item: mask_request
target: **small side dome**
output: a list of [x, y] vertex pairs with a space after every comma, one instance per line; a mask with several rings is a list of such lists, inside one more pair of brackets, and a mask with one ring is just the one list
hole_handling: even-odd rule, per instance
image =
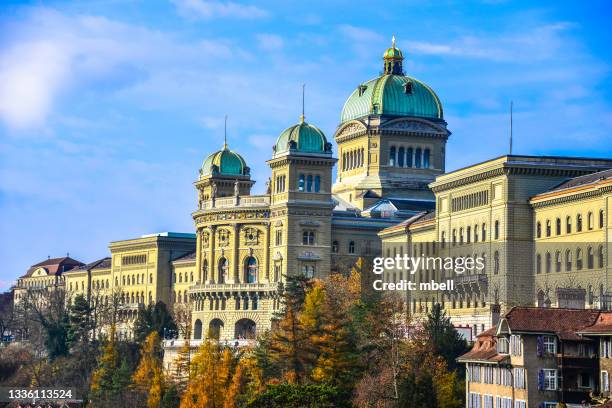
[[250, 169], [241, 155], [234, 151], [228, 149], [227, 144], [226, 143], [222, 149], [208, 156], [204, 161], [200, 171], [201, 176], [217, 175], [238, 176], [250, 176]]
[[295, 151], [305, 153], [331, 153], [331, 145], [327, 140], [324, 134], [319, 128], [304, 121], [303, 116], [299, 123], [286, 129], [280, 134], [274, 147], [274, 156], [289, 151]]

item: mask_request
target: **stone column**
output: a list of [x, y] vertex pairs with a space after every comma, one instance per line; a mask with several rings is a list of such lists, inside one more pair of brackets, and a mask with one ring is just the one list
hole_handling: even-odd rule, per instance
[[208, 271], [206, 279], [206, 283], [215, 283], [215, 273], [216, 269], [215, 262], [216, 231], [216, 226], [210, 226], [209, 229], [209, 233], [210, 235], [209, 240], [208, 267]]
[[233, 275], [232, 273], [233, 278], [230, 283], [240, 283], [241, 281], [239, 273], [240, 270], [239, 265], [240, 261], [239, 260], [239, 246], [240, 238], [239, 240], [240, 224], [235, 223], [233, 231], [233, 262], [232, 267]]
[[[264, 263], [265, 271], [264, 282], [268, 283], [270, 280], [271, 265], [270, 264], [270, 254], [271, 248], [270, 241], [271, 243], [270, 230], [270, 222], [265, 222], [265, 235], [264, 244], [265, 258]], [[257, 281], [259, 282], [259, 277], [257, 277]]]
[[199, 276], [199, 282], [203, 284], [205, 277], [203, 276], [202, 265], [202, 257], [206, 255], [202, 252], [202, 238], [203, 230], [199, 228], [196, 233], [196, 276]]

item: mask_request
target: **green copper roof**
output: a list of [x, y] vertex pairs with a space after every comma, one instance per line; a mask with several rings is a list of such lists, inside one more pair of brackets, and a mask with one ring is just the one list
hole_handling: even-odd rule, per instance
[[369, 115], [411, 116], [438, 119], [443, 119], [443, 112], [442, 105], [438, 97], [432, 89], [422, 82], [412, 77], [401, 75], [386, 74], [361, 84], [347, 99], [341, 114], [341, 122], [345, 122], [350, 120]]
[[430, 87], [416, 79], [403, 74], [403, 55], [400, 49], [395, 46], [395, 37], [393, 37], [391, 48], [387, 49], [383, 55], [384, 66], [383, 75], [359, 85], [349, 97], [345, 103], [341, 116], [341, 122], [343, 122], [370, 115], [411, 116], [443, 120], [443, 114], [442, 105], [438, 97]]
[[278, 138], [274, 148], [275, 154], [281, 153], [290, 150], [295, 150], [300, 152], [315, 153], [323, 153], [327, 151], [327, 140], [323, 132], [315, 126], [307, 123], [302, 119], [299, 123], [288, 128], [283, 131]]
[[201, 175], [209, 175], [214, 174], [236, 176], [248, 176], [250, 171], [241, 155], [228, 149], [226, 144], [222, 149], [208, 156], [203, 163], [201, 170]]

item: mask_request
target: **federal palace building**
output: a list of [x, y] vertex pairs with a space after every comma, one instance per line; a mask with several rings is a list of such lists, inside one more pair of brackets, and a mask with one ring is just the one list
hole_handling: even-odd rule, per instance
[[[16, 302], [29, 291], [62, 287], [72, 295], [79, 293], [104, 299], [119, 290], [122, 300], [120, 333], [128, 338], [139, 307], [159, 300], [171, 305], [186, 303], [192, 308], [192, 338], [194, 343], [210, 334], [224, 341], [251, 339], [271, 327], [271, 319], [281, 306], [279, 290], [288, 275], [300, 274], [319, 279], [331, 273], [346, 273], [361, 266], [366, 285], [372, 270], [362, 267], [377, 256], [416, 255], [483, 256], [485, 269], [460, 275], [441, 270], [420, 270], [411, 277], [418, 282], [455, 279], [454, 292], [405, 291], [406, 310], [417, 317], [428, 312], [433, 303], [441, 303], [454, 323], [476, 335], [492, 326], [513, 306], [566, 307], [590, 309], [610, 308], [612, 289], [609, 281], [612, 191], [612, 160], [589, 158], [505, 155], [447, 173], [445, 169], [446, 143], [450, 136], [440, 99], [428, 85], [404, 73], [402, 53], [394, 44], [384, 52], [381, 75], [356, 85], [343, 106], [333, 144], [322, 131], [304, 117], [281, 132], [267, 160], [271, 172], [264, 195], [251, 195], [253, 183], [246, 159], [226, 143], [219, 150], [206, 156], [195, 178], [194, 231], [187, 233], [160, 233], [109, 243], [109, 257], [85, 264], [68, 257], [49, 259], [32, 266], [13, 288]], [[387, 271], [384, 278], [390, 281], [412, 278], [403, 271]], [[332, 169], [337, 165], [337, 177], [332, 180]]]

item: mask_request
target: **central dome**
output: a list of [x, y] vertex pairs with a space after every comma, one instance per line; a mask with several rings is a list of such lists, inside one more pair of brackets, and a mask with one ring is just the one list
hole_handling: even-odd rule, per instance
[[395, 38], [392, 47], [386, 50], [383, 56], [384, 64], [384, 73], [380, 76], [359, 85], [348, 98], [343, 108], [341, 116], [341, 122], [345, 122], [362, 117], [372, 115], [407, 116], [419, 117], [438, 120], [443, 120], [443, 112], [442, 105], [438, 97], [432, 89], [424, 83], [412, 77], [404, 75], [402, 67], [403, 57], [402, 51], [395, 47]]

